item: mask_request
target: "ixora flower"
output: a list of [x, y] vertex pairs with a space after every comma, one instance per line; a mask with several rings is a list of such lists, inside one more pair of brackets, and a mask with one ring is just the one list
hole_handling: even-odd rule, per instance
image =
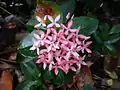
[[52, 22], [49, 24], [48, 24], [47, 28], [53, 27], [55, 24], [56, 27], [60, 27], [59, 23], [58, 22], [60, 19], [60, 15], [58, 15], [55, 19], [55, 21], [52, 16], [48, 15], [48, 19]]
[[[89, 36], [81, 35], [83, 34], [78, 34], [80, 27], [79, 27], [76, 29], [71, 29], [73, 23], [72, 19], [68, 22], [67, 26], [63, 24], [58, 24], [57, 22], [59, 21], [60, 17], [60, 15], [58, 15], [55, 19], [55, 20], [50, 16], [48, 16], [48, 18], [52, 23], [47, 25], [46, 30], [44, 33], [42, 30], [38, 30], [38, 33], [34, 35], [34, 36], [36, 40], [30, 50], [32, 50], [38, 49], [42, 46], [46, 47], [44, 48], [46, 49], [38, 50], [37, 50], [38, 60], [36, 62], [37, 64], [41, 64], [42, 65], [44, 70], [47, 69], [50, 71], [55, 73], [55, 75], [58, 75], [60, 69], [61, 70], [66, 74], [70, 71], [77, 72], [77, 70], [80, 70], [81, 66], [82, 65], [87, 65], [84, 61], [86, 54], [86, 53], [90, 53], [92, 52], [89, 48], [89, 47], [92, 42], [87, 40], [91, 39], [90, 38]], [[69, 14], [67, 17], [69, 18]], [[53, 26], [55, 25], [56, 27]], [[57, 28], [58, 27], [60, 28]]]
[[45, 22], [47, 18], [47, 15], [45, 15], [43, 19], [38, 16], [36, 16], [36, 18], [39, 23], [40, 24], [35, 25], [34, 28], [38, 28], [42, 25], [44, 28], [46, 26]]

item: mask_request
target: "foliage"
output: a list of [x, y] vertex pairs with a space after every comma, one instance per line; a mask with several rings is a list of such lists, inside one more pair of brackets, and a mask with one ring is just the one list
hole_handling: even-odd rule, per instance
[[[35, 88], [38, 88], [46, 90], [48, 89], [47, 84], [50, 83], [57, 87], [60, 85], [65, 85], [71, 81], [72, 81], [73, 77], [76, 74], [72, 72], [68, 72], [68, 74], [66, 74], [61, 70], [59, 68], [59, 73], [57, 73], [57, 78], [53, 71], [48, 70], [48, 67], [45, 68], [47, 69], [43, 69], [43, 65], [42, 64], [36, 65], [35, 62], [37, 61], [37, 57], [40, 56], [36, 54], [37, 50], [33, 51], [30, 50], [31, 47], [37, 49], [36, 46], [34, 47], [36, 41], [37, 41], [34, 37], [37, 32], [37, 29], [33, 27], [38, 23], [42, 23], [38, 21], [37, 21], [35, 17], [35, 16], [39, 14], [34, 13], [34, 14], [27, 24], [28, 28], [28, 31], [31, 32], [30, 34], [21, 41], [19, 47], [18, 46], [19, 53], [18, 58], [20, 62], [22, 71], [23, 71], [25, 77], [25, 81], [17, 86], [16, 90], [35, 90]], [[79, 34], [82, 35], [84, 34], [85, 35], [89, 37], [89, 36], [93, 37], [90, 39], [93, 40], [93, 51], [94, 53], [98, 53], [98, 51], [101, 55], [105, 55], [107, 53], [112, 54], [110, 55], [116, 56], [117, 54], [117, 52], [114, 45], [116, 43], [120, 40], [120, 25], [115, 25], [110, 26], [109, 24], [105, 23], [102, 22], [95, 17], [95, 18], [90, 17], [86, 16], [82, 16], [73, 18], [73, 15], [71, 18], [73, 21], [74, 22], [72, 28], [77, 28], [80, 26]], [[65, 22], [65, 27], [69, 21], [65, 21], [65, 17], [68, 12], [69, 12], [73, 13], [75, 5], [75, 2], [72, 0], [67, 0], [63, 1], [58, 1], [56, 5], [55, 2], [52, 6], [52, 8], [55, 13], [53, 16], [54, 19], [58, 13], [62, 16], [62, 20], [59, 22], [63, 23], [64, 20]], [[93, 90], [95, 89], [90, 85], [86, 85], [85, 83], [84, 88], [86, 90], [90, 89]], [[45, 32], [47, 31], [45, 27], [41, 25], [40, 24], [39, 29]], [[43, 46], [38, 49], [42, 50], [46, 49], [46, 47]], [[87, 5], [87, 7], [91, 6], [89, 7], [93, 8], [97, 6], [89, 5], [88, 6], [89, 2]], [[73, 7], [72, 9], [68, 9], [71, 8], [71, 7], [73, 1]], [[50, 21], [46, 21], [47, 24], [50, 24]], [[101, 1], [99, 1], [98, 5], [101, 5]], [[81, 0], [82, 1], [85, 3], [88, 1], [84, 0], [86, 1]], [[55, 9], [56, 6], [60, 8], [59, 9]], [[45, 2], [40, 5], [44, 4], [43, 5], [43, 7], [46, 3]], [[42, 19], [45, 17], [40, 17], [42, 21]], [[29, 3], [30, 6], [33, 3]], [[47, 1], [46, 1], [47, 3], [49, 2]], [[51, 0], [50, 3], [52, 3]], [[41, 16], [40, 13], [39, 16]], [[53, 23], [56, 24], [56, 22]], [[97, 8], [99, 8], [98, 6]], [[21, 58], [21, 62], [20, 60]], [[28, 3], [28, 0], [27, 1]]]

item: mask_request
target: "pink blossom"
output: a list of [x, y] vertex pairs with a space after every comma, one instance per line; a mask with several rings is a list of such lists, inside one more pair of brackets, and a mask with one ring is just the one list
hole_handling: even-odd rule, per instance
[[78, 30], [76, 29], [71, 29], [73, 22], [71, 19], [68, 23], [68, 25], [66, 26], [63, 24], [61, 24], [62, 28], [65, 29], [65, 35], [68, 35], [70, 31], [71, 32], [76, 32]]
[[55, 24], [56, 27], [60, 27], [59, 23], [58, 22], [60, 19], [60, 15], [58, 15], [55, 19], [55, 21], [52, 16], [48, 15], [48, 19], [53, 23], [48, 24], [47, 27], [48, 28], [50, 28], [54, 26]]
[[46, 18], [47, 16], [45, 14], [44, 19], [43, 19], [38, 16], [36, 16], [37, 21], [38, 19], [39, 24], [35, 25], [34, 28], [38, 28], [42, 25], [44, 27], [47, 25], [45, 24]]
[[83, 53], [85, 52], [83, 51], [87, 51], [89, 53], [93, 52], [87, 47], [92, 43], [91, 41], [87, 42], [84, 41], [86, 40], [82, 41], [80, 46], [77, 47], [77, 49]]
[[[84, 34], [79, 34], [80, 27], [79, 27], [76, 29], [71, 29], [73, 23], [72, 18], [68, 23], [66, 27], [64, 24], [59, 25], [58, 22], [60, 18], [60, 15], [58, 15], [55, 19], [55, 20], [50, 16], [48, 16], [48, 18], [52, 23], [47, 25], [46, 32], [44, 32], [40, 30], [38, 30], [38, 34], [34, 34], [34, 36], [36, 40], [31, 48], [31, 50], [33, 50], [37, 49], [38, 58], [39, 58], [36, 63], [41, 64], [43, 64], [43, 69], [46, 69], [47, 66], [49, 71], [54, 71], [55, 75], [58, 75], [60, 69], [61, 70], [67, 74], [71, 69], [74, 73], [75, 72], [81, 68], [81, 64], [83, 65], [87, 65], [84, 61], [85, 57], [85, 50], [88, 54], [89, 53], [93, 52], [89, 49], [89, 45], [93, 42], [87, 40], [91, 38], [88, 36], [82, 35]], [[39, 49], [41, 46], [45, 46], [46, 49], [39, 50]], [[67, 19], [68, 18], [70, 17], [68, 13]], [[62, 29], [59, 28], [59, 29], [56, 27], [61, 27]], [[55, 28], [53, 27], [54, 25], [56, 26]], [[81, 54], [84, 55], [84, 56], [81, 56]]]

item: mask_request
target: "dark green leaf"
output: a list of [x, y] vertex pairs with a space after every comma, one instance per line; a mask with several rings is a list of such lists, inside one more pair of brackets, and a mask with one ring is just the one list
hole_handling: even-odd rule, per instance
[[95, 40], [95, 44], [103, 44], [103, 40], [100, 38], [99, 33], [95, 32], [94, 34], [93, 32], [93, 39]]
[[109, 33], [109, 34], [113, 34], [120, 33], [120, 24], [113, 26]]
[[80, 17], [76, 17], [73, 19], [74, 23], [73, 24], [73, 28], [78, 28], [80, 25], [80, 32], [78, 32], [86, 35], [90, 35], [94, 33], [97, 29], [98, 27], [98, 23], [99, 23], [97, 19], [89, 18], [91, 17], [82, 16]]
[[27, 57], [25, 61], [24, 59], [24, 63], [23, 61], [20, 65], [21, 65], [21, 68], [24, 73], [26, 79], [29, 80], [36, 80], [38, 77], [39, 73], [38, 68], [34, 62], [33, 61], [25, 62], [27, 59], [30, 59], [28, 58]]
[[[62, 1], [60, 0], [60, 2], [57, 2], [60, 4], [60, 8], [63, 14], [63, 21], [65, 21], [66, 17], [66, 16], [68, 12], [73, 13], [75, 9], [75, 4], [76, 6], [75, 0], [64, 0]], [[72, 5], [72, 9], [71, 7]]]
[[100, 8], [101, 3], [102, 5], [102, 0], [79, 0], [82, 1], [85, 5], [86, 6], [90, 8], [94, 8], [95, 9]]
[[54, 75], [51, 71], [45, 70], [43, 78], [45, 79], [43, 80], [50, 80], [54, 79]]
[[89, 84], [85, 84], [84, 86], [84, 90], [96, 90], [93, 86]]
[[19, 52], [22, 56], [30, 58], [35, 58], [37, 55], [36, 51], [37, 52], [36, 50], [30, 50], [30, 49], [32, 46], [24, 48], [23, 49], [19, 49]]
[[68, 83], [72, 82], [73, 78], [73, 76], [76, 74], [74, 72], [70, 72], [66, 75], [65, 73], [64, 76], [64, 80], [65, 78], [64, 83], [64, 84], [68, 84]]
[[64, 83], [64, 75], [63, 71], [59, 70], [59, 72], [57, 76], [56, 75], [53, 81], [54, 84], [57, 85], [63, 85]]
[[106, 23], [101, 23], [99, 26], [100, 31], [99, 34], [100, 34], [103, 41], [105, 41], [109, 39], [109, 32], [110, 26]]
[[105, 42], [105, 43], [110, 44], [117, 43], [120, 39], [120, 35], [118, 34], [116, 34], [111, 36], [110, 35], [110, 39], [106, 41]]
[[31, 81], [27, 80], [29, 81], [25, 81], [22, 83], [18, 84], [15, 90], [36, 90], [32, 88], [35, 84], [36, 86], [37, 81]]
[[109, 53], [114, 56], [118, 55], [117, 54], [117, 52], [115, 48], [112, 44], [104, 44], [105, 48], [107, 51]]

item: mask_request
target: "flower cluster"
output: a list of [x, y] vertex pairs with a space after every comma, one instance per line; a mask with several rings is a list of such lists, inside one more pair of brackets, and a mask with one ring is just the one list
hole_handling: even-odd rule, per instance
[[[87, 40], [91, 38], [89, 36], [85, 36], [82, 34], [78, 34], [80, 27], [79, 27], [76, 29], [72, 29], [73, 20], [71, 18], [69, 21], [66, 25], [64, 24], [59, 24], [58, 22], [60, 19], [60, 15], [57, 16], [54, 21], [54, 19], [50, 16], [48, 15], [44, 17], [44, 19], [43, 21], [40, 17], [36, 16], [36, 18], [40, 23], [34, 26], [37, 27], [38, 27], [42, 25], [46, 27], [46, 31], [45, 32], [41, 30], [37, 30], [38, 33], [36, 34], [34, 34], [34, 38], [37, 40], [30, 49], [30, 50], [34, 50], [37, 49], [38, 61], [37, 59], [36, 63], [41, 64], [43, 65], [43, 69], [49, 68], [47, 69], [50, 71], [54, 71], [56, 75], [59, 73], [59, 69], [60, 69], [66, 73], [66, 74], [71, 70], [75, 72], [79, 69], [81, 68], [81, 64], [87, 65], [86, 64], [83, 60], [85, 59], [85, 56], [86, 52], [89, 53], [91, 53], [91, 49], [90, 51], [89, 46], [92, 42]], [[48, 18], [51, 22], [51, 23], [47, 25], [45, 24], [45, 20]], [[47, 48], [45, 49], [39, 50], [40, 46], [41, 48], [43, 46]], [[67, 20], [69, 17], [69, 13], [67, 17], [66, 16]]]

